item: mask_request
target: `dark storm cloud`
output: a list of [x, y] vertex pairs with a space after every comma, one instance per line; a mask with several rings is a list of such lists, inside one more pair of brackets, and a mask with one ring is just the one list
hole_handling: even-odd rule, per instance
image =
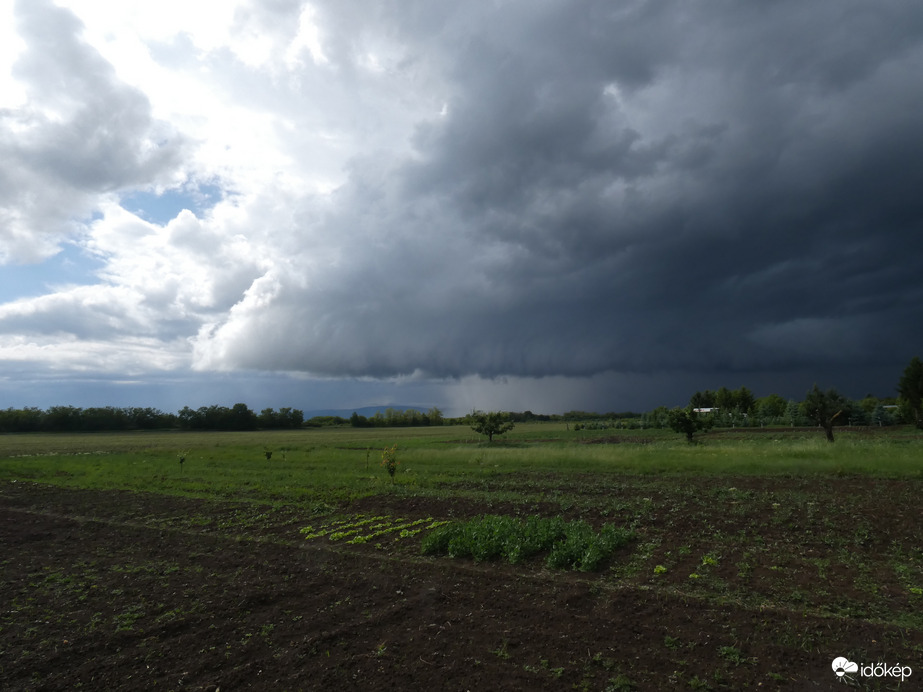
[[[244, 300], [226, 321], [199, 335], [199, 358], [204, 366], [279, 368], [328, 374], [385, 376], [418, 371], [434, 376], [585, 375], [606, 371], [769, 371], [835, 364], [846, 368], [904, 362], [923, 341], [923, 240], [923, 146], [918, 118], [923, 106], [923, 9], [911, 2], [787, 2], [764, 4], [659, 2], [466, 3], [463, 9], [392, 12], [382, 3], [363, 20], [345, 5], [321, 10], [322, 28], [350, 24], [359, 36], [374, 24], [404, 51], [397, 69], [419, 69], [445, 96], [445, 113], [417, 125], [410, 155], [395, 153], [355, 160], [349, 181], [337, 194], [319, 227], [346, 251], [337, 266], [301, 271], [297, 259], [266, 280], [264, 300]], [[327, 54], [345, 64], [357, 58], [356, 44], [332, 40]]]

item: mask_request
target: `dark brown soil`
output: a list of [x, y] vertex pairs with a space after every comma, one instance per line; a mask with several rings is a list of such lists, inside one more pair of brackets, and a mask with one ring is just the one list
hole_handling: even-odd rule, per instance
[[[252, 506], [113, 491], [77, 491], [25, 483], [0, 486], [0, 690], [342, 690], [486, 690], [843, 689], [829, 665], [835, 656], [869, 651], [877, 660], [912, 665], [915, 674], [900, 690], [920, 689], [923, 667], [921, 633], [864, 620], [808, 615], [788, 609], [759, 608], [680, 594], [669, 587], [631, 587], [594, 575], [547, 571], [539, 565], [521, 567], [419, 557], [415, 545], [391, 551], [304, 540], [297, 530], [313, 520], [298, 510], [272, 513], [271, 521], [241, 522], [256, 511]], [[459, 501], [414, 500], [395, 508], [374, 497], [349, 511], [401, 512], [402, 516], [467, 516], [485, 509]]]

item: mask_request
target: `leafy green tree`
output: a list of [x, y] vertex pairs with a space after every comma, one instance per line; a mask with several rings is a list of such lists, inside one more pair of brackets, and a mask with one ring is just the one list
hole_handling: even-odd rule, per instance
[[349, 420], [352, 427], [369, 427], [371, 424], [367, 417], [361, 415], [354, 411], [351, 415]]
[[691, 405], [684, 408], [677, 407], [670, 410], [668, 414], [668, 423], [671, 429], [676, 432], [685, 434], [688, 442], [692, 443], [694, 440], [694, 435], [697, 431], [710, 428], [712, 419], [707, 416], [700, 416]]
[[757, 400], [757, 409], [761, 417], [769, 419], [776, 419], [783, 418], [785, 415], [787, 404], [786, 400], [777, 394], [771, 394]]
[[719, 408], [722, 412], [728, 412], [732, 409], [735, 408], [737, 403], [735, 393], [730, 390], [726, 387], [722, 386], [715, 394], [715, 406]]
[[280, 409], [279, 416], [282, 421], [286, 423], [286, 427], [293, 429], [301, 428], [304, 420], [304, 414], [302, 410], [289, 407], [284, 407]]
[[426, 418], [428, 421], [429, 425], [435, 426], [439, 426], [443, 425], [444, 421], [444, 417], [442, 411], [436, 407], [432, 407], [427, 411]]
[[710, 408], [715, 407], [715, 393], [705, 389], [705, 392], [701, 392], [697, 391], [690, 399], [690, 405], [694, 408]]
[[55, 406], [48, 409], [45, 415], [44, 422], [46, 429], [52, 431], [75, 431], [80, 429], [82, 412], [82, 409], [71, 406]]
[[868, 414], [872, 414], [878, 405], [880, 405], [880, 400], [871, 394], [867, 395], [856, 403]]
[[898, 389], [901, 399], [903, 409], [908, 412], [911, 420], [918, 428], [923, 429], [923, 361], [918, 357], [913, 357], [904, 372], [899, 382]]
[[328, 415], [326, 416], [315, 416], [303, 422], [304, 427], [316, 428], [323, 427], [334, 427], [344, 425], [350, 422], [349, 420], [340, 416], [332, 415]]
[[197, 427], [201, 427], [205, 429], [216, 430], [227, 429], [231, 411], [228, 407], [216, 405], [198, 407], [197, 411], [199, 423]]
[[17, 409], [9, 408], [0, 412], [0, 432], [37, 432], [41, 430], [44, 422], [45, 413], [39, 409], [34, 407], [28, 407], [24, 409]]
[[660, 405], [647, 414], [645, 419], [643, 420], [643, 424], [652, 427], [659, 428], [663, 428], [667, 426], [669, 421], [669, 409], [665, 406]]
[[192, 410], [189, 406], [185, 406], [178, 412], [177, 417], [178, 421], [181, 427], [185, 429], [191, 429], [200, 427], [200, 414], [198, 410]]
[[841, 420], [848, 420], [849, 425], [868, 425], [870, 420], [871, 414], [864, 409], [860, 401], [851, 400], [847, 400], [842, 416]]
[[280, 424], [278, 415], [273, 408], [265, 408], [259, 414], [258, 419], [259, 427], [263, 429], [272, 429], [281, 427]]
[[263, 429], [291, 429], [300, 428], [304, 419], [302, 411], [288, 407], [283, 407], [278, 412], [271, 408], [267, 408], [262, 410], [257, 418], [258, 426]]
[[147, 407], [134, 407], [128, 409], [127, 413], [134, 427], [141, 429], [169, 428], [175, 426], [175, 418], [172, 414], [168, 414], [155, 408]]
[[245, 403], [236, 403], [226, 415], [226, 422], [220, 427], [233, 430], [255, 430], [258, 425], [258, 420], [256, 415]]
[[848, 401], [833, 388], [823, 393], [815, 383], [813, 389], [809, 391], [801, 405], [802, 411], [807, 418], [823, 428], [828, 442], [834, 442], [833, 427], [835, 420], [841, 416], [848, 407]]
[[755, 411], [756, 405], [756, 401], [752, 392], [746, 386], [742, 386], [734, 392], [735, 404], [740, 413], [750, 415]]
[[494, 435], [501, 435], [513, 429], [515, 424], [510, 418], [508, 414], [503, 412], [483, 412], [475, 410], [467, 417], [467, 422], [473, 430], [479, 434], [487, 435], [490, 444]]

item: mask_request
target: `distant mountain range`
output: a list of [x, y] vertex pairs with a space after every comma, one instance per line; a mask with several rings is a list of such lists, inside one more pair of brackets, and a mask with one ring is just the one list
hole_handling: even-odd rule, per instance
[[318, 416], [339, 416], [345, 418], [349, 418], [354, 411], [361, 416], [370, 417], [374, 416], [379, 411], [383, 413], [388, 408], [399, 411], [405, 411], [409, 409], [417, 410], [422, 413], [426, 413], [430, 409], [418, 406], [395, 404], [387, 404], [379, 406], [371, 406], [343, 409], [329, 409], [307, 410], [303, 411], [305, 420]]

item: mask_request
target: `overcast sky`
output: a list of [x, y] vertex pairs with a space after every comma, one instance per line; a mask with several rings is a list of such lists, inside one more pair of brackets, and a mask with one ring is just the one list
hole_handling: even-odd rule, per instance
[[496, 408], [539, 412], [637, 410], [684, 404], [697, 389], [740, 386], [799, 399], [815, 382], [855, 397], [892, 395], [906, 362], [923, 352], [923, 8], [917, 0], [781, 0], [777, 2], [554, 0], [158, 0], [0, 0], [0, 407], [55, 404], [179, 407], [244, 402], [253, 407], [345, 408], [390, 403], [441, 407], [451, 413]]

